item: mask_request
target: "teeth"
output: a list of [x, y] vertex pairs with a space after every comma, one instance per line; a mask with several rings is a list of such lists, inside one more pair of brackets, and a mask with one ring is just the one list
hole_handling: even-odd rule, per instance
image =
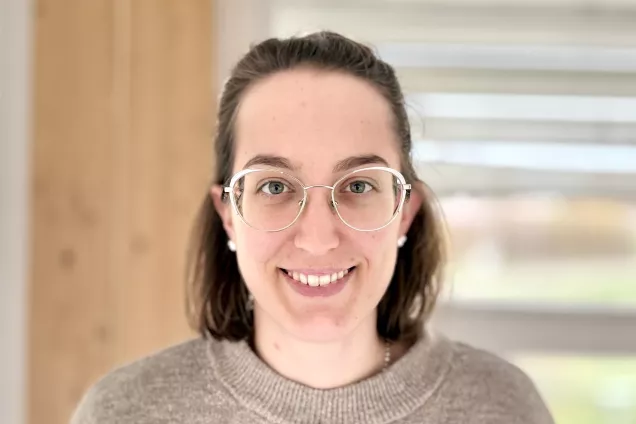
[[313, 287], [315, 287], [319, 285], [320, 277], [319, 277], [315, 275], [308, 275], [307, 278], [308, 284]]
[[295, 280], [313, 287], [324, 286], [337, 281], [345, 276], [349, 273], [347, 269], [339, 272], [330, 274], [320, 275], [309, 275], [300, 273], [293, 271], [286, 271], [289, 276]]

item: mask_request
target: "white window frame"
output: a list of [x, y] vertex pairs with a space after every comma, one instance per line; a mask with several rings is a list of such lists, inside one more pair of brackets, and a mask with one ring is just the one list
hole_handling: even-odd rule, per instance
[[450, 337], [493, 351], [504, 356], [528, 353], [607, 356], [636, 356], [636, 308], [601, 305], [563, 304], [468, 301], [453, 301], [440, 304], [432, 320], [432, 324]]

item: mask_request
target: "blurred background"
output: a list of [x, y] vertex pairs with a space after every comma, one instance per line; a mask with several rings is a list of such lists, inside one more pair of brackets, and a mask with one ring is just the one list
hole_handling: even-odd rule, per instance
[[636, 424], [636, 0], [229, 0], [105, 0], [86, 2], [78, 0], [1, 0], [0, 11], [0, 424], [64, 423], [85, 389], [109, 369], [191, 336], [183, 317], [183, 262], [190, 225], [207, 186], [213, 160], [211, 146], [216, 98], [231, 66], [253, 42], [272, 36], [296, 35], [328, 28], [373, 45], [381, 57], [395, 66], [405, 90], [413, 128], [414, 154], [419, 174], [436, 192], [447, 227], [450, 259], [444, 295], [433, 324], [453, 337], [496, 352], [521, 367], [533, 378], [559, 424]]

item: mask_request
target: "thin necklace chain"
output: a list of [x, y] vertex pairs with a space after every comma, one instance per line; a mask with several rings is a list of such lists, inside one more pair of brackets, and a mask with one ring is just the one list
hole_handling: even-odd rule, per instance
[[391, 344], [389, 340], [385, 340], [384, 360], [383, 371], [386, 371], [390, 363], [391, 359]]

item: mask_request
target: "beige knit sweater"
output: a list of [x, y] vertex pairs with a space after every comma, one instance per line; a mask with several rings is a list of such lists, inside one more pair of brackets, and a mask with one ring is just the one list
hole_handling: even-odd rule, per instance
[[71, 424], [120, 424], [179, 423], [190, 424], [233, 423], [316, 423], [487, 424], [553, 424], [551, 416], [531, 381], [516, 367], [489, 353], [429, 333], [385, 371], [360, 382], [340, 388], [325, 390], [314, 389], [286, 379], [275, 372], [259, 359], [245, 342], [236, 343], [197, 339], [171, 348], [108, 374], [87, 392], [71, 420]]

